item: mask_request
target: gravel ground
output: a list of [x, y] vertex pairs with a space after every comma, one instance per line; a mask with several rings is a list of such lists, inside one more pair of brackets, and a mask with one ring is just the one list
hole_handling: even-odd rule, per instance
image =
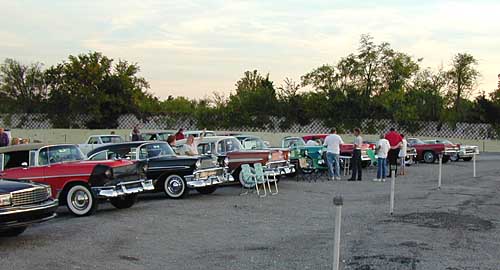
[[296, 181], [292, 179], [283, 179], [280, 183], [280, 195], [257, 199], [256, 195], [238, 196], [240, 189], [234, 186], [221, 188], [211, 195], [199, 195], [194, 192], [185, 200], [167, 200], [160, 194], [145, 194], [132, 209], [117, 210], [108, 204], [102, 204], [95, 217], [73, 218], [61, 207], [58, 219], [31, 227], [20, 237], [12, 239], [0, 239], [0, 269], [237, 269], [331, 269], [333, 246], [333, 224], [334, 210], [331, 198], [340, 192], [344, 198], [341, 257], [343, 269], [371, 270], [376, 269], [441, 269], [445, 270], [500, 269], [500, 154], [483, 154], [478, 161], [478, 178], [472, 179], [472, 162], [447, 163], [443, 167], [443, 188], [437, 191], [438, 165], [423, 164], [410, 167], [407, 176], [397, 178], [396, 191], [396, 205], [394, 217], [388, 214], [390, 182], [378, 183], [370, 181], [376, 172], [372, 169], [365, 172], [365, 182]]

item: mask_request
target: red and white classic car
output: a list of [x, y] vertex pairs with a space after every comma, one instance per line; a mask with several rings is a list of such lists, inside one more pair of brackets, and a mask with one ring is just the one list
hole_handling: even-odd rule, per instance
[[154, 189], [152, 181], [146, 180], [143, 165], [129, 160], [87, 161], [79, 148], [75, 145], [66, 144], [60, 145], [28, 144], [0, 148], [0, 176], [4, 178], [29, 180], [50, 185], [53, 198], [59, 199], [60, 204], [66, 205], [69, 211], [76, 216], [84, 216], [93, 214], [97, 209], [99, 199], [109, 199], [112, 205], [119, 209], [132, 207], [136, 200], [136, 195], [141, 192]]

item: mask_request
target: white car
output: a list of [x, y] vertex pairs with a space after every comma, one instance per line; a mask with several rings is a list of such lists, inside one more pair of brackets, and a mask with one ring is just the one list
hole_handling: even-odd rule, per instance
[[479, 155], [479, 148], [478, 146], [468, 145], [460, 145], [460, 149], [458, 154], [450, 157], [452, 161], [458, 161], [461, 159], [465, 161], [469, 161], [472, 160], [474, 155]]
[[98, 147], [108, 144], [120, 143], [124, 142], [124, 138], [118, 135], [111, 134], [109, 135], [93, 135], [88, 138], [87, 142], [83, 144], [79, 144], [78, 146], [82, 152], [86, 155], [89, 152]]

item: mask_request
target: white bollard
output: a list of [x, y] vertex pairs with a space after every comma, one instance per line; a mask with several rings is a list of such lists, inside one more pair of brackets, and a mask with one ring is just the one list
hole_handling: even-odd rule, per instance
[[474, 178], [478, 177], [476, 175], [476, 154], [473, 154], [473, 176]]
[[443, 156], [441, 153], [439, 156], [439, 168], [438, 185], [438, 189], [441, 189], [442, 179], [442, 160]]
[[333, 270], [339, 270], [340, 264], [340, 252], [341, 224], [341, 215], [343, 203], [343, 199], [341, 196], [338, 196], [334, 197], [333, 202], [336, 207], [335, 225], [334, 232], [334, 244], [333, 265]]
[[392, 170], [391, 173], [391, 182], [390, 199], [390, 215], [393, 215], [394, 209], [395, 191], [395, 175], [396, 171], [394, 170]]

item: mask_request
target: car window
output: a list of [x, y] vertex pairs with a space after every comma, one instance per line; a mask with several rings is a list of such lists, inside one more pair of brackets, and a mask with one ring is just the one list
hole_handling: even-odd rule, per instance
[[91, 137], [89, 140], [88, 144], [99, 144], [99, 141], [97, 137]]
[[101, 151], [92, 155], [89, 159], [90, 160], [95, 160], [93, 161], [100, 160], [106, 160], [108, 159], [107, 156], [108, 151], [106, 150], [102, 151]]
[[172, 155], [176, 155], [172, 149], [168, 144], [164, 143], [151, 143], [141, 146], [139, 149], [139, 158], [140, 160], [145, 159], [162, 156]]
[[21, 166], [23, 162], [29, 163], [29, 151], [18, 151], [14, 152], [4, 153], [4, 159], [3, 163], [4, 165], [4, 169], [14, 168], [18, 167], [22, 167]]
[[224, 140], [225, 148], [225, 152], [229, 152], [241, 150], [242, 148], [241, 144], [238, 139], [233, 138], [228, 139]]
[[226, 147], [225, 142], [226, 141], [222, 140], [218, 142], [217, 143], [217, 153], [224, 154], [226, 151]]
[[59, 145], [55, 146], [45, 147], [39, 150], [39, 154], [38, 165], [46, 165], [54, 163], [67, 162], [83, 160], [84, 156], [78, 147], [74, 145]]
[[254, 138], [250, 138], [243, 141], [242, 145], [244, 149], [264, 149], [265, 147], [263, 143], [260, 139]]
[[119, 136], [103, 136], [102, 138], [101, 136], [102, 143], [119, 143], [123, 142], [122, 138]]

